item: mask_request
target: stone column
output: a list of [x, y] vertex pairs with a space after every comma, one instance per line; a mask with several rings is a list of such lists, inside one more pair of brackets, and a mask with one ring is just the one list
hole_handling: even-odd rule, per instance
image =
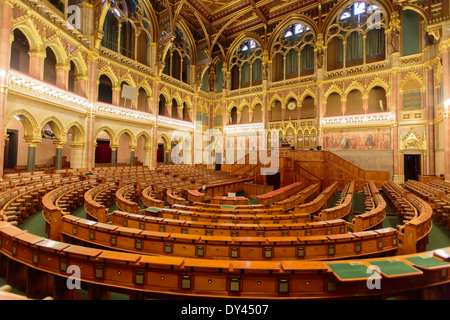
[[363, 110], [366, 115], [368, 113], [369, 103], [369, 99], [368, 95], [364, 95], [363, 98]]
[[117, 150], [118, 146], [116, 145], [110, 145], [111, 151], [112, 149], [111, 156], [111, 167], [116, 167], [117, 161]]
[[59, 64], [55, 66], [56, 72], [56, 86], [57, 86], [65, 90], [68, 90], [68, 77], [70, 66], [65, 64]]
[[135, 166], [135, 154], [136, 146], [130, 146], [130, 166]]
[[72, 169], [83, 168], [83, 153], [85, 146], [84, 144], [80, 144], [75, 142], [71, 144], [71, 157], [70, 161], [71, 167]]
[[56, 147], [55, 164], [55, 170], [59, 170], [62, 169], [62, 158], [63, 144], [60, 143], [56, 143]]
[[252, 123], [253, 122], [254, 112], [255, 111], [251, 110], [249, 112], [249, 123]]
[[404, 177], [403, 175], [400, 175], [399, 164], [399, 143], [398, 139], [399, 133], [398, 127], [399, 97], [400, 93], [399, 92], [399, 74], [397, 70], [392, 73], [392, 86], [391, 105], [391, 109], [394, 117], [393, 122], [392, 136], [393, 140], [392, 146], [393, 148], [393, 157], [394, 155], [393, 164], [393, 176], [394, 174], [393, 180], [398, 183], [403, 183]]
[[435, 146], [434, 121], [433, 123], [434, 117], [434, 77], [433, 66], [428, 67], [427, 74], [427, 102], [428, 114], [427, 131], [428, 141], [427, 145], [428, 163], [428, 175], [435, 175]]
[[347, 102], [346, 98], [342, 98], [341, 101], [341, 112], [343, 116], [346, 114], [346, 108]]
[[112, 105], [119, 106], [120, 102], [120, 87], [113, 87], [112, 90]]
[[286, 119], [286, 106], [282, 105], [282, 121], [285, 121]]
[[154, 108], [152, 107], [154, 107], [154, 103], [152, 98], [151, 97], [147, 97], [146, 100], [146, 109], [145, 111], [150, 113], [155, 114]]
[[37, 79], [42, 81], [43, 79], [44, 68], [45, 54], [44, 52], [36, 50], [30, 50], [29, 53], [29, 75]]
[[36, 141], [31, 141], [26, 143], [28, 143], [27, 166], [27, 172], [31, 172], [35, 171], [35, 165], [36, 147], [38, 142]]
[[[153, 168], [152, 159], [152, 147], [149, 145], [144, 148], [144, 155], [143, 166], [146, 166], [150, 168], [151, 169]], [[155, 147], [156, 149], [156, 146]]]
[[84, 97], [87, 97], [89, 88], [88, 87], [88, 81], [89, 77], [87, 76], [76, 76], [74, 79], [74, 93], [75, 93]]
[[[88, 94], [87, 96], [89, 104], [90, 104], [89, 109], [86, 115], [86, 128], [87, 126], [86, 135], [87, 133], [85, 146], [86, 148], [86, 162], [88, 163], [83, 164], [83, 168], [87, 168], [90, 172], [95, 166], [95, 149], [96, 137], [94, 136], [95, 132], [95, 105], [98, 100], [98, 52], [94, 52], [89, 55], [89, 62], [88, 85], [87, 90]], [[96, 34], [97, 41], [100, 41], [102, 35]]]

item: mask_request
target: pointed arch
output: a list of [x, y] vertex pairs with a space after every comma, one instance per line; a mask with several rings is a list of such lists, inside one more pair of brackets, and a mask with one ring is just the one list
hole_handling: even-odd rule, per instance
[[314, 100], [314, 104], [317, 105], [317, 97], [315, 93], [309, 88], [308, 88], [303, 91], [303, 92], [300, 96], [298, 100], [298, 103], [301, 104], [303, 103], [304, 99], [308, 97], [309, 96], [313, 98]]
[[229, 47], [225, 60], [226, 63], [229, 68], [231, 65], [230, 60], [232, 56], [237, 48], [243, 41], [248, 40], [252, 40], [258, 43], [262, 51], [265, 51], [264, 42], [260, 36], [254, 33], [250, 32], [245, 32], [235, 39]]
[[99, 82], [100, 77], [103, 75], [107, 76], [111, 81], [113, 89], [119, 87], [119, 81], [115, 74], [115, 73], [111, 68], [110, 66], [105, 66], [105, 67], [98, 71], [97, 82]]
[[299, 100], [298, 98], [292, 91], [288, 93], [288, 94], [282, 102], [285, 107], [288, 103], [290, 101], [288, 100], [295, 99], [298, 106]]
[[56, 60], [57, 64], [62, 65], [67, 65], [68, 63], [68, 57], [65, 49], [60, 39], [56, 34], [51, 40], [45, 43], [44, 53], [47, 48], [50, 48], [53, 52], [56, 58]]
[[18, 109], [20, 110], [15, 110], [9, 113], [6, 117], [4, 122], [5, 124], [5, 133], [6, 135], [7, 127], [8, 123], [14, 118], [18, 118], [22, 122], [24, 129], [24, 139], [37, 139], [41, 138], [40, 132], [40, 128], [35, 118], [27, 111], [23, 109]]
[[26, 20], [22, 20], [13, 24], [12, 27], [12, 32], [16, 29], [20, 30], [25, 36], [27, 39], [29, 44], [30, 50], [30, 51], [43, 52], [43, 42], [41, 37], [38, 31], [34, 25], [29, 19]]
[[136, 144], [140, 137], [143, 137], [145, 142], [144, 144], [144, 148], [151, 148], [152, 146], [152, 139], [149, 133], [145, 131], [142, 131], [137, 134], [135, 140], [136, 138]]
[[70, 64], [71, 60], [75, 65], [76, 66], [78, 73], [75, 75], [80, 76], [88, 76], [88, 69], [85, 60], [82, 55], [80, 51], [77, 50], [74, 54], [68, 57], [68, 63]]
[[81, 143], [85, 143], [86, 132], [85, 131], [82, 125], [77, 121], [72, 121], [67, 124], [64, 128], [64, 130], [62, 134], [63, 137], [66, 137], [71, 128], [74, 133], [74, 138], [73, 142]]
[[326, 101], [327, 100], [329, 95], [333, 93], [337, 93], [342, 98], [344, 97], [344, 93], [342, 89], [335, 85], [332, 85], [326, 92], [324, 95], [324, 101]]
[[366, 93], [366, 89], [357, 81], [353, 81], [346, 89], [344, 93], [344, 98], [346, 98], [351, 91], [356, 90], [360, 92], [364, 96]]
[[115, 141], [116, 141], [116, 136], [114, 132], [110, 127], [106, 126], [102, 126], [102, 127], [97, 128], [94, 135], [94, 139], [96, 139], [100, 132], [104, 131], [108, 136], [111, 144]]
[[276, 26], [269, 39], [267, 47], [269, 52], [269, 56], [272, 56], [273, 45], [276, 40], [284, 29], [290, 25], [297, 23], [308, 26], [312, 31], [315, 38], [321, 32], [318, 30], [316, 22], [310, 17], [302, 14], [295, 14], [297, 15], [292, 15], [284, 19]]
[[65, 140], [65, 136], [63, 136], [64, 130], [64, 125], [54, 116], [50, 116], [46, 118], [40, 123], [40, 130], [42, 130], [45, 125], [49, 124], [57, 139], [61, 140]]
[[129, 145], [131, 146], [135, 146], [136, 144], [136, 140], [135, 136], [129, 129], [125, 128], [118, 132], [115, 138], [114, 142], [118, 145], [120, 137], [124, 134], [125, 134], [128, 136], [129, 140]]

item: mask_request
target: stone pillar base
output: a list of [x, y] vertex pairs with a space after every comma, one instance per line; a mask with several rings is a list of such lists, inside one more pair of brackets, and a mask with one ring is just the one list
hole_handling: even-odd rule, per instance
[[394, 175], [393, 177], [393, 181], [398, 184], [404, 184], [404, 175]]

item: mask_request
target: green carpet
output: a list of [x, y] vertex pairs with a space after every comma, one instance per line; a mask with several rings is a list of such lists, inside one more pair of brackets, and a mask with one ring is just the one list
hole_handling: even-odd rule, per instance
[[364, 201], [364, 194], [361, 192], [355, 192], [353, 196], [352, 207], [352, 211], [355, 213], [360, 214], [365, 212], [366, 211]]
[[337, 203], [342, 192], [340, 191], [338, 191], [334, 196], [328, 205], [328, 209], [329, 208], [335, 207]]

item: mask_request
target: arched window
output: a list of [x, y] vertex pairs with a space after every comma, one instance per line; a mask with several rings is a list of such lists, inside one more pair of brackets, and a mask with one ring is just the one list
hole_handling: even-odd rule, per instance
[[75, 89], [75, 78], [77, 74], [76, 71], [76, 67], [74, 62], [72, 61], [70, 61], [70, 67], [68, 77], [68, 91], [72, 92], [76, 92]]
[[363, 114], [364, 113], [363, 100], [363, 94], [358, 90], [353, 90], [348, 93], [347, 98], [345, 115]]
[[137, 110], [144, 111], [148, 111], [147, 108], [147, 92], [141, 87], [140, 89], [139, 87], [138, 93]]
[[101, 45], [106, 48], [119, 53], [140, 63], [148, 65], [148, 57], [150, 38], [150, 34], [152, 30], [151, 23], [146, 14], [146, 10], [141, 7], [140, 1], [128, 0], [111, 0], [110, 7], [105, 17], [103, 28], [104, 35], [102, 39]]
[[253, 112], [253, 116], [252, 121], [254, 123], [258, 123], [263, 121], [262, 116], [263, 116], [262, 109], [262, 105], [258, 103], [254, 108]]
[[237, 124], [237, 109], [238, 108], [234, 107], [231, 109], [230, 116], [230, 120], [231, 124]]
[[173, 41], [172, 45], [166, 54], [165, 59], [165, 65], [163, 73], [176, 79], [186, 83], [190, 83], [191, 63], [192, 58], [191, 55], [190, 45], [181, 29], [177, 27], [175, 30], [175, 37]]
[[178, 115], [178, 104], [176, 99], [172, 99], [171, 115], [171, 119], [172, 118], [178, 119], [179, 118]]
[[230, 65], [231, 75], [231, 90], [248, 87], [262, 83], [262, 50], [259, 44], [253, 40], [250, 39], [242, 41], [240, 45], [237, 46], [232, 56]]
[[29, 55], [28, 55], [30, 48], [27, 37], [18, 29], [15, 29], [13, 33], [14, 40], [11, 45], [11, 53], [10, 68], [21, 72], [27, 74], [29, 73]]
[[385, 60], [385, 36], [386, 18], [384, 13], [375, 1], [358, 1], [350, 4], [339, 11], [335, 19], [330, 25], [327, 30], [327, 69], [332, 70]]
[[404, 10], [402, 13], [402, 35], [403, 43], [402, 50], [403, 56], [406, 56], [421, 53], [421, 47], [420, 47], [423, 27], [422, 27], [420, 14], [412, 10]]
[[314, 72], [314, 35], [310, 27], [302, 23], [294, 23], [287, 26], [278, 36], [274, 42], [272, 48], [272, 81], [279, 81], [298, 77], [311, 74]]
[[248, 106], [244, 106], [241, 111], [241, 119], [240, 123], [243, 124], [249, 123], [250, 122], [249, 115], [249, 108]]
[[386, 92], [384, 88], [380, 87], [375, 87], [370, 90], [369, 94], [368, 109], [367, 113], [371, 113], [384, 112], [388, 111]]
[[56, 68], [57, 60], [55, 55], [53, 51], [50, 47], [46, 47], [46, 57], [44, 63], [44, 76], [43, 78], [44, 82], [48, 82], [48, 83], [56, 85]]
[[101, 43], [102, 46], [107, 48], [113, 51], [117, 51], [118, 49], [118, 44], [117, 46], [119, 28], [118, 25], [118, 21], [115, 15], [112, 10], [108, 10], [107, 14], [106, 14], [104, 23], [103, 28], [103, 32], [104, 34]]
[[161, 94], [159, 98], [159, 106], [158, 115], [165, 116], [166, 102], [165, 96]]
[[342, 116], [341, 96], [337, 93], [332, 93], [328, 96], [327, 101], [326, 108], [326, 112], [325, 116]]
[[112, 83], [111, 79], [107, 76], [105, 75], [101, 75], [99, 79], [98, 94], [98, 101], [107, 103], [111, 104], [112, 102]]
[[184, 102], [183, 105], [183, 119], [181, 120], [187, 121], [191, 121], [189, 114], [188, 105], [187, 107], [186, 102]]
[[219, 61], [217, 64], [216, 70], [217, 80], [217, 93], [221, 93], [223, 88], [223, 70], [222, 72], [223, 65], [222, 61]]
[[315, 104], [314, 99], [310, 96], [306, 96], [302, 103], [301, 110], [301, 117], [302, 119], [313, 118], [315, 117]]

